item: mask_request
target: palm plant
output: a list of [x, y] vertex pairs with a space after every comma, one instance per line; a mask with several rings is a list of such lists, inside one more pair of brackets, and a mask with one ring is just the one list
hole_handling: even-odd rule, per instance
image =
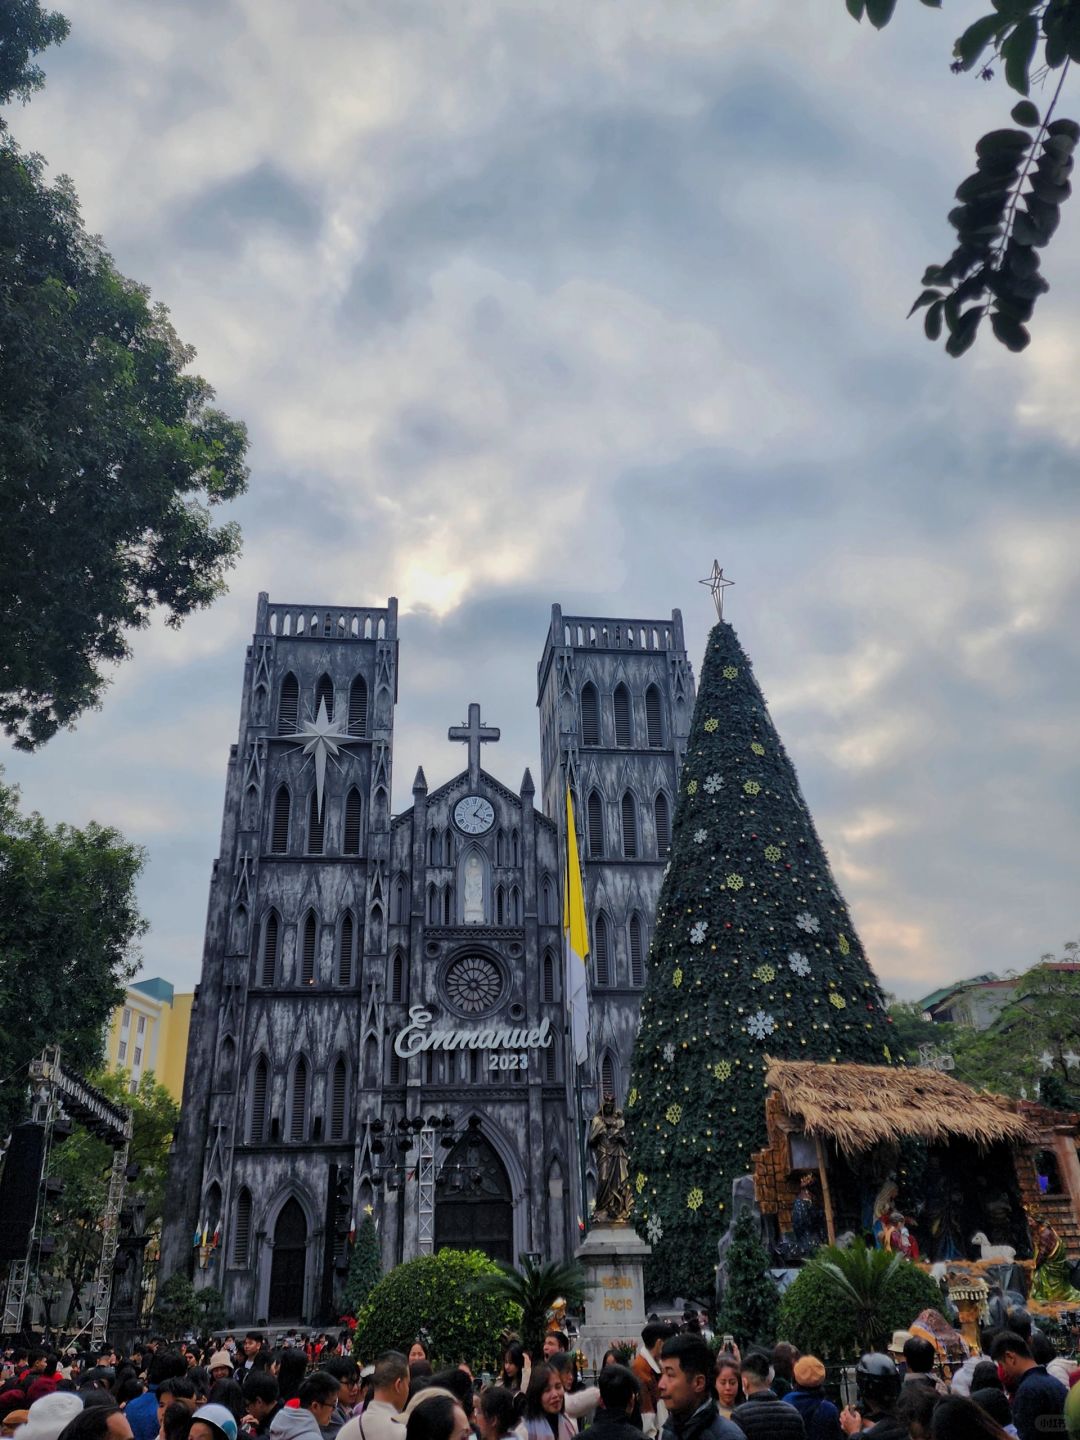
[[499, 1273], [480, 1276], [473, 1285], [474, 1292], [501, 1299], [520, 1307], [522, 1341], [527, 1352], [538, 1361], [547, 1325], [548, 1315], [555, 1302], [562, 1299], [570, 1309], [581, 1305], [592, 1287], [582, 1266], [577, 1261], [538, 1263], [529, 1258], [523, 1258], [521, 1270], [499, 1261]]
[[824, 1247], [817, 1252], [812, 1263], [819, 1268], [824, 1283], [852, 1307], [855, 1333], [862, 1353], [877, 1348], [883, 1338], [887, 1323], [884, 1317], [890, 1288], [897, 1271], [904, 1262], [901, 1254], [871, 1248], [858, 1241], [847, 1248], [832, 1246]]

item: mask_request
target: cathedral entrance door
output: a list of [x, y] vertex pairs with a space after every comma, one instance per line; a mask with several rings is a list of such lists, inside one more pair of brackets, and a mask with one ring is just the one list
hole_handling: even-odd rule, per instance
[[303, 1209], [295, 1198], [290, 1198], [280, 1211], [275, 1227], [268, 1302], [268, 1319], [271, 1323], [303, 1319], [307, 1237], [307, 1227]]
[[513, 1263], [513, 1213], [512, 1194], [506, 1170], [492, 1146], [477, 1130], [471, 1130], [450, 1152], [437, 1181], [435, 1215], [435, 1248], [479, 1249], [493, 1259]]

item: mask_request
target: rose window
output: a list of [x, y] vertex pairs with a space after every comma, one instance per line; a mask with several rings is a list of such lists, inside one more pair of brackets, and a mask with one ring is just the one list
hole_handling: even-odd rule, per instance
[[468, 955], [453, 960], [446, 973], [445, 984], [447, 995], [451, 1003], [463, 1014], [476, 1015], [492, 1010], [501, 998], [503, 987], [502, 977], [498, 966], [488, 957], [476, 955]]

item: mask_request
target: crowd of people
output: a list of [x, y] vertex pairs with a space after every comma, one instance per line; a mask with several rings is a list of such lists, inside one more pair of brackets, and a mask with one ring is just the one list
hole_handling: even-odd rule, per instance
[[826, 1365], [787, 1342], [743, 1352], [726, 1336], [716, 1352], [698, 1327], [650, 1321], [634, 1356], [608, 1351], [594, 1377], [581, 1377], [566, 1333], [550, 1330], [535, 1361], [518, 1340], [507, 1340], [498, 1374], [475, 1376], [465, 1359], [436, 1370], [423, 1339], [381, 1354], [365, 1365], [351, 1354], [348, 1336], [288, 1337], [274, 1349], [258, 1331], [203, 1347], [191, 1342], [171, 1346], [158, 1339], [124, 1357], [107, 1347], [96, 1355], [59, 1357], [44, 1350], [8, 1349], [0, 1376], [0, 1436], [15, 1440], [572, 1440], [587, 1430], [586, 1440], [839, 1440], [866, 1435], [882, 1440], [1046, 1440], [1057, 1434], [1080, 1440], [1080, 1367], [1063, 1358], [1023, 1311], [1011, 1314], [1010, 1328], [986, 1337], [985, 1353], [945, 1373], [932, 1343], [910, 1335], [886, 1351], [864, 1354], [854, 1368], [855, 1393], [848, 1402], [827, 1383]]

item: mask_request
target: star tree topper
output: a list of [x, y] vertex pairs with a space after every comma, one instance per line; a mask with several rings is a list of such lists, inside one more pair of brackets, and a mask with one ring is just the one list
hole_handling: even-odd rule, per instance
[[723, 570], [719, 565], [718, 560], [714, 559], [712, 570], [709, 576], [698, 582], [709, 588], [713, 598], [719, 620], [723, 621], [724, 590], [736, 583], [724, 577]]
[[330, 720], [324, 697], [320, 702], [316, 719], [305, 722], [295, 733], [280, 737], [292, 743], [302, 745], [305, 756], [314, 761], [316, 781], [318, 812], [322, 817], [327, 760], [332, 759], [336, 763], [340, 747], [361, 742], [362, 737], [350, 735]]

